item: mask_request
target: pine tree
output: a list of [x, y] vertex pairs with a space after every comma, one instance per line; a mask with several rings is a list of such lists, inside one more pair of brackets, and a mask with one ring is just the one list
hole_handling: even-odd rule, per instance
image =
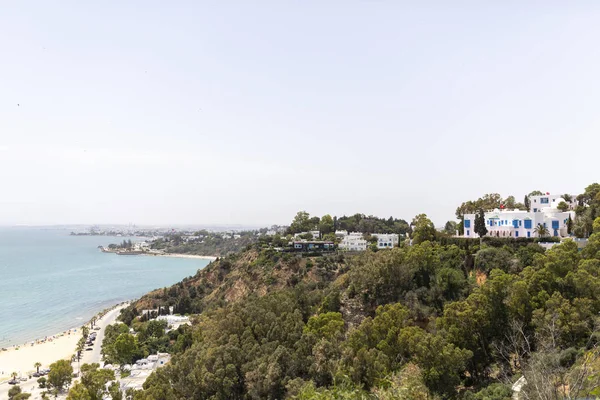
[[524, 205], [528, 212], [529, 210], [530, 212], [530, 201], [528, 196], [526, 194], [524, 200]]

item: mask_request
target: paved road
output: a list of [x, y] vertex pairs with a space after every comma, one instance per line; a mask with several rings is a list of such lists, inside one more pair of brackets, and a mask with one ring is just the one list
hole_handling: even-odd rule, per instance
[[[126, 305], [122, 305], [110, 311], [101, 319], [97, 321], [96, 326], [100, 327], [101, 329], [97, 331], [97, 338], [92, 351], [84, 351], [84, 356], [79, 364], [82, 365], [85, 363], [92, 363], [96, 362], [102, 365], [101, 356], [101, 345], [104, 338], [105, 331], [105, 327], [115, 322], [122, 308], [126, 307]], [[20, 386], [24, 392], [31, 393], [30, 400], [36, 400], [41, 399], [41, 393], [46, 389], [39, 389], [37, 383], [37, 378], [33, 378], [21, 383]], [[8, 399], [8, 392], [12, 386], [4, 382], [0, 384], [0, 400]], [[74, 361], [73, 368], [76, 374], [78, 371], [78, 363]], [[67, 396], [58, 396], [59, 400]]]

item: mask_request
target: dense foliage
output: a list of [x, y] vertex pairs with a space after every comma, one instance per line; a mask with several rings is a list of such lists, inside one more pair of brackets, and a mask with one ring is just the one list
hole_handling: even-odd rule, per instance
[[122, 318], [138, 331], [137, 344], [161, 343], [159, 337], [148, 341], [149, 322], [140, 322], [139, 309], [175, 305], [180, 312], [198, 314], [180, 349], [173, 346], [180, 340], [171, 341], [172, 362], [150, 376], [136, 399], [416, 399], [510, 400], [512, 383], [524, 375], [523, 396], [533, 399], [592, 398], [600, 394], [600, 351], [597, 346], [600, 305], [600, 217], [593, 221], [588, 245], [581, 251], [573, 240], [566, 240], [546, 251], [533, 240], [489, 238], [472, 240], [439, 235], [424, 214], [413, 219], [412, 246], [407, 241], [399, 247], [377, 252], [367, 251], [355, 256], [333, 255], [314, 257], [279, 253], [261, 243], [211, 264], [206, 269], [172, 287], [150, 293], [123, 313]]

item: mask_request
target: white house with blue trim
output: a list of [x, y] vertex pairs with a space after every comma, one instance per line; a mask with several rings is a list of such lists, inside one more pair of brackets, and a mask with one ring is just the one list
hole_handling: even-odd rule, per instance
[[[556, 237], [568, 237], [567, 226], [569, 215], [574, 221], [575, 217], [574, 211], [569, 211], [563, 212], [557, 209], [557, 205], [564, 200], [561, 196], [540, 195], [542, 196], [531, 196], [530, 200], [531, 206], [531, 211], [516, 210], [504, 210], [497, 209], [485, 213], [485, 221], [488, 232], [486, 236], [499, 237], [511, 237], [515, 238], [522, 237], [537, 237], [536, 229], [538, 225], [546, 226], [550, 235]], [[464, 232], [463, 236], [469, 238], [478, 238], [479, 236], [474, 232], [475, 224], [475, 214], [464, 214]]]

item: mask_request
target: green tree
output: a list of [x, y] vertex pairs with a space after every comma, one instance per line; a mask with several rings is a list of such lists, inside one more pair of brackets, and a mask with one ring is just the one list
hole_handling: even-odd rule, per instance
[[67, 396], [67, 400], [92, 400], [92, 398], [86, 387], [80, 382], [76, 382], [70, 390]]
[[485, 222], [485, 217], [483, 209], [480, 209], [476, 216], [475, 215], [474, 227], [474, 231], [478, 234], [480, 238], [480, 243], [482, 239], [488, 232]]
[[567, 222], [567, 232], [569, 235], [573, 234], [573, 229], [574, 225], [573, 221], [571, 217], [571, 215], [569, 215]]
[[34, 368], [36, 368], [36, 371], [39, 375], [39, 368], [43, 365], [39, 362], [35, 362], [34, 364]]
[[31, 395], [32, 394], [22, 392], [21, 386], [17, 385], [12, 387], [11, 387], [8, 392], [8, 399], [11, 400], [23, 400], [28, 399]]
[[321, 218], [319, 225], [319, 231], [320, 231], [322, 235], [327, 234], [334, 232], [334, 222], [332, 217], [328, 214], [327, 214], [322, 217]]
[[72, 379], [73, 369], [69, 361], [65, 360], [60, 360], [50, 365], [50, 371], [48, 375], [47, 382], [48, 386], [55, 389], [60, 392], [70, 383]]
[[486, 387], [475, 394], [474, 399], [477, 400], [511, 400], [513, 394], [511, 388], [503, 384], [499, 383], [493, 383]]
[[126, 364], [130, 364], [135, 361], [135, 358], [138, 353], [138, 344], [136, 338], [132, 335], [128, 333], [125, 333], [118, 336], [113, 345], [117, 362], [122, 366]]
[[319, 338], [332, 339], [336, 337], [342, 333], [344, 328], [344, 322], [341, 313], [337, 312], [327, 312], [310, 317], [304, 330], [304, 332], [315, 336]]
[[456, 233], [457, 227], [457, 223], [454, 221], [447, 221], [444, 228], [444, 232], [449, 235], [455, 235]]
[[310, 230], [314, 228], [311, 224], [310, 214], [305, 211], [299, 211], [294, 218], [288, 230], [292, 234], [306, 231]]
[[570, 207], [569, 206], [565, 201], [561, 201], [557, 206], [557, 209], [561, 211], [562, 212], [564, 212], [568, 211]]
[[413, 232], [412, 234], [413, 244], [417, 244], [421, 243], [425, 241], [431, 241], [435, 240], [436, 234], [435, 226], [432, 221], [428, 218], [426, 214], [419, 214], [413, 219], [411, 223]]
[[86, 390], [90, 400], [102, 400], [108, 392], [107, 387], [107, 383], [115, 379], [114, 373], [112, 370], [102, 369], [99, 368], [99, 364], [94, 363], [92, 364], [84, 364], [81, 368], [82, 375], [81, 382]]
[[531, 207], [530, 206], [530, 201], [529, 196], [525, 195], [524, 200], [524, 208], [528, 211], [530, 211]]
[[37, 380], [39, 388], [46, 388], [46, 384], [47, 380], [45, 377], [41, 377], [38, 379]]

